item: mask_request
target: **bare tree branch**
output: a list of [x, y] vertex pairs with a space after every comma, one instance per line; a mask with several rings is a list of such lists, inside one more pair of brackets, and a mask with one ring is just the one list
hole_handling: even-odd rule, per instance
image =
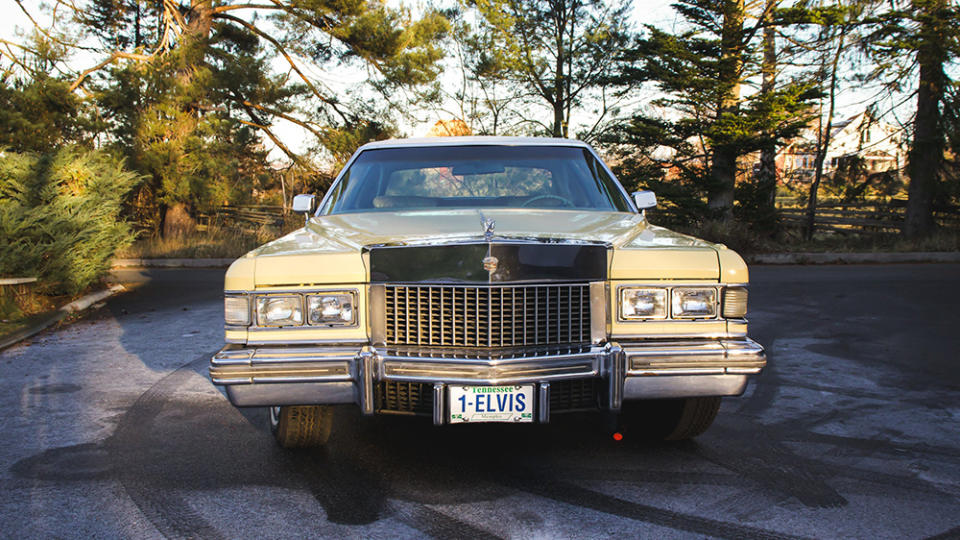
[[214, 14], [223, 13], [229, 11], [244, 9], [253, 9], [276, 10], [285, 10], [281, 7], [276, 5], [262, 4], [237, 4], [233, 5], [225, 5], [214, 7], [212, 11]]
[[65, 42], [51, 34], [37, 22], [27, 9], [23, 5], [22, 0], [14, 0], [20, 9], [30, 21], [36, 30], [53, 42], [68, 48], [78, 49], [92, 51], [96, 51], [96, 48], [82, 46], [78, 44]]
[[215, 17], [232, 21], [242, 26], [271, 43], [316, 97], [329, 106], [346, 122], [352, 121], [337, 105], [335, 101], [322, 95], [310, 79], [304, 74], [296, 63], [280, 42], [268, 34], [262, 31], [252, 24], [237, 17], [221, 13], [214, 16]]
[[116, 51], [108, 57], [96, 65], [81, 72], [69, 88], [69, 91], [72, 92], [80, 86], [89, 75], [115, 61], [119, 59], [127, 59], [139, 61], [150, 61], [155, 55], [150, 55], [138, 54]]
[[277, 110], [239, 98], [244, 106], [256, 109], [278, 117], [298, 125], [314, 134], [318, 139], [322, 139], [324, 137], [323, 133], [307, 122], [301, 120]]
[[[264, 132], [276, 146], [295, 162], [305, 168], [317, 174], [322, 174], [317, 169], [307, 162], [300, 156], [292, 151], [275, 136], [271, 130], [267, 126], [253, 122], [241, 119], [236, 120], [242, 124], [247, 125], [258, 129]], [[248, 114], [253, 116], [251, 110], [247, 109]]]

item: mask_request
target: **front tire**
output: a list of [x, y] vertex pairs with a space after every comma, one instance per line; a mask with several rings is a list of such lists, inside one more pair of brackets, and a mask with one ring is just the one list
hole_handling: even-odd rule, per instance
[[327, 443], [331, 433], [334, 414], [333, 406], [312, 405], [310, 406], [292, 406], [270, 407], [270, 418], [271, 430], [278, 444], [284, 448], [308, 448], [322, 446]]
[[642, 438], [673, 441], [685, 440], [697, 437], [708, 429], [715, 419], [721, 403], [721, 397], [695, 397], [680, 399], [633, 401], [624, 402], [620, 418], [621, 430], [630, 433], [635, 433]]

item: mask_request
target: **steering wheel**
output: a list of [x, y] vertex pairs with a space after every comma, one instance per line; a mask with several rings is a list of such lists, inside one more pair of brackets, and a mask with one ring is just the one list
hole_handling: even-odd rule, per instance
[[552, 199], [557, 200], [564, 204], [564, 206], [573, 207], [575, 206], [572, 201], [564, 197], [556, 195], [547, 194], [543, 195], [535, 196], [527, 200], [520, 205], [522, 207], [527, 207], [532, 203], [539, 200], [548, 199]]

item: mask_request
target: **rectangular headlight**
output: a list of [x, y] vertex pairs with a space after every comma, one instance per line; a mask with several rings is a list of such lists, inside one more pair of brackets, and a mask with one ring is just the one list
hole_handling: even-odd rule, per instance
[[348, 292], [334, 292], [325, 294], [311, 295], [307, 297], [308, 324], [315, 325], [348, 326], [353, 325], [356, 321], [356, 297], [354, 293]]
[[667, 290], [658, 288], [621, 288], [620, 293], [620, 310], [621, 318], [625, 320], [650, 319], [667, 319]]
[[723, 305], [722, 309], [723, 317], [728, 318], [744, 318], [747, 312], [747, 300], [748, 298], [747, 289], [743, 287], [725, 287], [723, 293]]
[[672, 318], [704, 319], [715, 318], [717, 314], [717, 288], [685, 288], [677, 287], [672, 290]]
[[245, 295], [231, 296], [229, 295], [224, 297], [224, 317], [226, 325], [239, 326], [246, 326], [250, 325], [250, 310], [249, 297]]
[[257, 322], [259, 326], [299, 326], [303, 324], [303, 316], [300, 296], [258, 296], [256, 302]]

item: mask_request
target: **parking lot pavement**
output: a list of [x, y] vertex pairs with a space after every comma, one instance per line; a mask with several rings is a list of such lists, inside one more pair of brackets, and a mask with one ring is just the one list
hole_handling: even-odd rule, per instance
[[262, 409], [236, 411], [208, 381], [207, 358], [222, 345], [222, 270], [122, 270], [117, 278], [138, 286], [81, 321], [0, 353], [0, 398], [7, 412], [0, 420], [0, 530], [5, 537], [334, 537], [705, 538], [913, 538], [960, 537], [960, 371], [956, 368], [960, 294], [960, 264], [820, 267], [754, 267], [751, 278], [751, 335], [768, 348], [770, 366], [741, 398], [726, 398], [716, 424], [695, 442], [653, 445], [629, 436], [617, 443], [598, 416], [568, 416], [546, 426], [436, 426], [413, 418], [361, 418], [353, 407], [339, 409], [331, 444], [321, 452], [286, 452], [273, 445]]

